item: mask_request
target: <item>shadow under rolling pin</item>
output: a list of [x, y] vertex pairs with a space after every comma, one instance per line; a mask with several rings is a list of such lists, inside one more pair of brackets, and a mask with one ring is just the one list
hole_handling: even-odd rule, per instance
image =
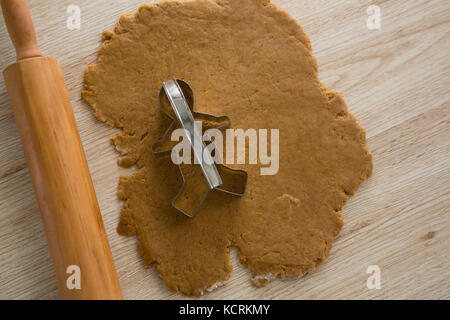
[[[43, 57], [38, 47], [31, 19], [24, 0], [1, 0], [2, 9], [8, 31], [17, 53], [17, 62], [6, 68], [4, 72], [5, 81], [33, 184], [57, 278], [62, 299], [122, 299], [122, 294], [95, 193], [63, 76], [57, 60], [47, 57]], [[66, 273], [68, 267], [73, 265], [78, 266], [80, 271], [80, 289], [67, 287], [67, 280], [70, 275]]]

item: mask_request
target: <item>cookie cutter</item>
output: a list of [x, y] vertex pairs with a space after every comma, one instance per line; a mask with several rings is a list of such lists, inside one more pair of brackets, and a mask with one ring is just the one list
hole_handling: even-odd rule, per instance
[[[247, 184], [248, 176], [247, 172], [242, 169], [237, 169], [224, 165], [221, 158], [219, 163], [215, 161], [210, 152], [204, 152], [206, 148], [216, 150], [214, 140], [205, 132], [210, 142], [207, 147], [203, 139], [203, 133], [196, 122], [196, 119], [204, 120], [208, 123], [212, 123], [217, 122], [219, 125], [211, 127], [220, 130], [230, 127], [231, 123], [228, 116], [217, 117], [210, 114], [198, 112], [194, 110], [195, 102], [193, 90], [184, 80], [174, 78], [163, 83], [158, 96], [160, 108], [166, 116], [172, 120], [170, 125], [161, 138], [151, 145], [151, 150], [153, 154], [160, 155], [171, 153], [174, 146], [179, 141], [171, 141], [171, 132], [177, 128], [182, 128], [193, 152], [196, 161], [193, 165], [199, 166], [208, 186], [199, 199], [192, 197], [190, 201], [193, 203], [192, 210], [188, 208], [178, 205], [177, 201], [182, 198], [185, 191], [186, 181], [182, 166], [186, 164], [180, 163], [178, 165], [182, 179], [182, 185], [177, 193], [171, 202], [172, 207], [191, 218], [197, 214], [211, 190], [216, 190], [236, 196], [241, 197], [245, 194]], [[237, 183], [231, 182], [233, 176], [238, 178]], [[169, 144], [170, 148], [164, 148], [164, 144]], [[201, 146], [193, 141], [201, 141]], [[220, 157], [215, 155], [216, 160]], [[168, 102], [171, 108], [167, 107]], [[183, 199], [190, 199], [188, 196]]]

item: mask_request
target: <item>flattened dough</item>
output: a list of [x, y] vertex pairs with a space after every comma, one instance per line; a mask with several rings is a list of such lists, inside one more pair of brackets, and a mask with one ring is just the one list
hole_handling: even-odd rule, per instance
[[[287, 277], [301, 276], [316, 268], [327, 256], [333, 241], [343, 225], [341, 210], [347, 199], [372, 172], [371, 156], [365, 145], [365, 134], [339, 94], [326, 89], [317, 78], [317, 63], [311, 52], [310, 40], [297, 22], [286, 13], [267, 0], [194, 0], [183, 2], [168, 1], [140, 7], [136, 15], [122, 15], [113, 31], [104, 31], [97, 64], [87, 67], [83, 97], [94, 110], [98, 120], [122, 129], [122, 133], [110, 138], [121, 155], [119, 164], [126, 167], [137, 165], [137, 173], [120, 178], [118, 195], [124, 202], [117, 232], [126, 236], [137, 235], [138, 249], [146, 265], [155, 267], [170, 290], [190, 296], [198, 296], [216, 287], [230, 276], [229, 250], [232, 245], [239, 247], [240, 262], [253, 271], [253, 284], [260, 287], [276, 276]], [[280, 128], [280, 161], [278, 175], [260, 176], [260, 165], [239, 165], [249, 173], [246, 196], [239, 198], [219, 192], [212, 192], [195, 218], [189, 219], [172, 208], [170, 202], [182, 183], [178, 168], [166, 158], [154, 157], [149, 146], [161, 137], [171, 121], [161, 113], [157, 99], [161, 83], [172, 78], [185, 79], [195, 91], [196, 111], [231, 117], [231, 128]]]

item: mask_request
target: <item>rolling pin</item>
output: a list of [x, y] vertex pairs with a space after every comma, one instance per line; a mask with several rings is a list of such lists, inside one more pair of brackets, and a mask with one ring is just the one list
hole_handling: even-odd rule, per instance
[[4, 69], [4, 78], [20, 136], [44, 227], [62, 299], [121, 299], [122, 297], [118, 279], [84, 152], [60, 66], [55, 58], [43, 57], [37, 43], [30, 15], [24, 0], [1, 0], [1, 5], [8, 32], [16, 50], [17, 62]]

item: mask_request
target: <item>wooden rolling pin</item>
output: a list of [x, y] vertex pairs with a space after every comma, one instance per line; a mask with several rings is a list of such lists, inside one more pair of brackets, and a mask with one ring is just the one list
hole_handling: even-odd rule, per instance
[[1, 0], [2, 9], [7, 28], [17, 53], [17, 62], [6, 68], [4, 75], [6, 85], [27, 161], [55, 269], [61, 295], [63, 299], [121, 299], [122, 295], [92, 182], [68, 94], [59, 64], [55, 59], [42, 56], [37, 43], [31, 19], [24, 0]]

